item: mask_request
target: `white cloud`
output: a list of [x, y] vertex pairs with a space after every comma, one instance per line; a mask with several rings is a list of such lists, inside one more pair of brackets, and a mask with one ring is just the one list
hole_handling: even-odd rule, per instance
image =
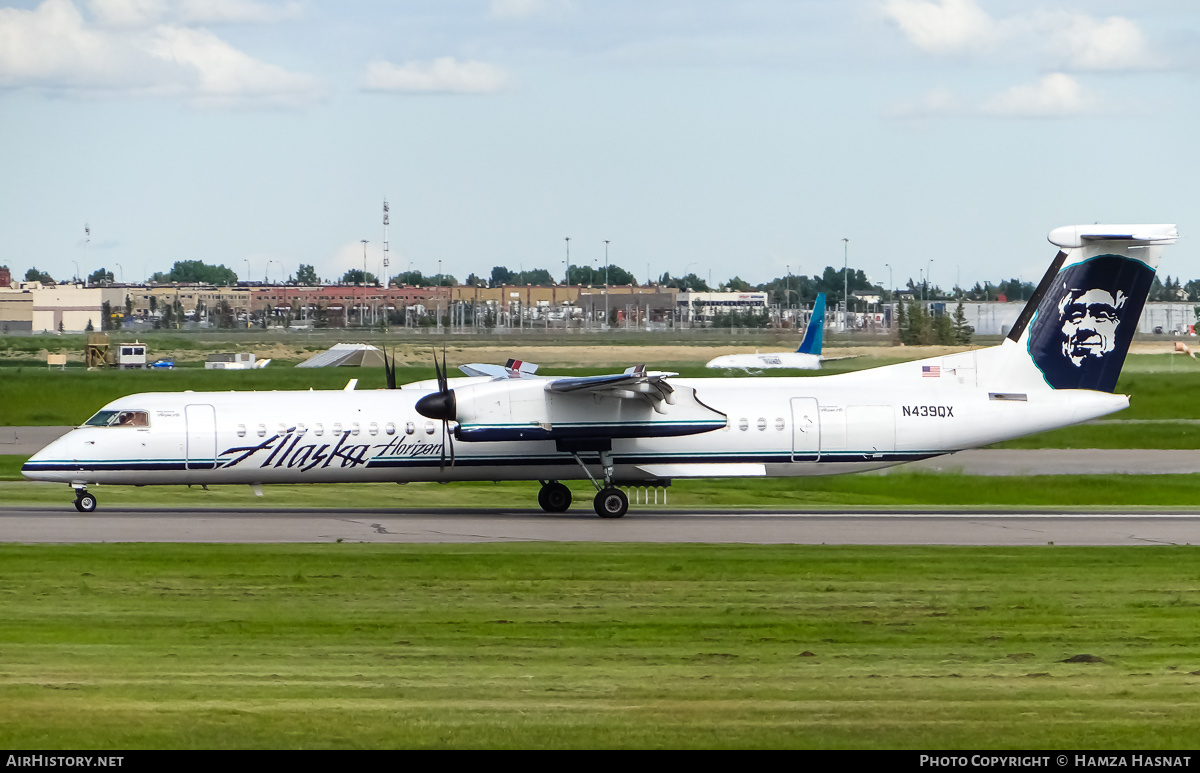
[[912, 44], [924, 51], [937, 54], [961, 53], [981, 44], [990, 45], [996, 33], [996, 22], [972, 0], [886, 0], [882, 8], [884, 15], [896, 24]]
[[108, 27], [128, 28], [147, 27], [158, 23], [166, 17], [169, 9], [167, 0], [88, 0], [88, 8], [98, 24]]
[[570, 5], [569, 0], [492, 0], [489, 4], [489, 14], [494, 17], [501, 18], [522, 18], [550, 12], [569, 9]]
[[1101, 20], [1082, 14], [1056, 14], [1057, 19], [1046, 25], [1053, 30], [1049, 55], [1058, 57], [1065, 68], [1078, 71], [1118, 71], [1142, 69], [1161, 65], [1158, 58], [1151, 53], [1141, 29], [1130, 20], [1120, 17], [1112, 17]]
[[111, 87], [123, 81], [132, 87], [146, 85], [145, 79], [132, 80], [127, 76], [136, 70], [131, 60], [138, 59], [110, 36], [85, 28], [82, 17], [76, 7], [66, 0], [48, 0], [33, 10], [0, 9], [0, 86], [16, 87], [30, 85], [67, 85], [78, 88]]
[[39, 88], [63, 93], [96, 95], [168, 96], [186, 98], [205, 105], [260, 104], [299, 104], [319, 97], [322, 90], [315, 78], [256, 60], [207, 31], [153, 22], [160, 17], [162, 5], [151, 0], [103, 0], [105, 25], [89, 26], [75, 5], [68, 0], [47, 0], [32, 10], [0, 9], [0, 86], [11, 88]]
[[1099, 102], [1087, 93], [1073, 77], [1063, 73], [1051, 73], [1038, 80], [1035, 84], [1015, 86], [986, 101], [981, 108], [981, 112], [987, 115], [1006, 117], [1060, 118], [1092, 112]]
[[902, 120], [918, 120], [941, 116], [1007, 118], [1067, 118], [1094, 112], [1100, 105], [1100, 100], [1089, 92], [1072, 76], [1062, 73], [1052, 73], [1044, 76], [1034, 83], [1013, 86], [981, 102], [969, 104], [944, 87], [935, 89], [918, 100], [896, 104], [883, 113], [886, 118]]
[[207, 25], [227, 23], [270, 23], [300, 16], [303, 8], [297, 1], [271, 4], [249, 0], [86, 0], [89, 10], [99, 25], [111, 27], [146, 27], [161, 23], [192, 25]]
[[147, 48], [152, 55], [163, 61], [173, 63], [190, 76], [187, 82], [180, 83], [197, 102], [209, 105], [233, 104], [246, 99], [263, 99], [282, 104], [305, 101], [319, 96], [320, 89], [312, 77], [287, 71], [282, 68], [259, 61], [225, 43], [208, 31], [162, 26], [155, 28], [152, 42]]
[[895, 24], [912, 45], [924, 52], [936, 55], [963, 55], [977, 58], [1034, 59], [1041, 64], [1068, 71], [1122, 71], [1162, 67], [1161, 58], [1152, 52], [1140, 27], [1128, 18], [1116, 16], [1101, 19], [1081, 12], [1065, 11], [1034, 11], [998, 19], [985, 12], [976, 0], [885, 0], [880, 7], [884, 17]]
[[408, 93], [491, 93], [502, 89], [508, 84], [508, 77], [504, 71], [495, 66], [484, 62], [470, 61], [459, 62], [454, 57], [442, 57], [430, 62], [409, 62], [402, 65], [397, 65], [384, 61], [376, 61], [369, 65], [363, 81], [363, 88], [369, 91], [378, 91]]
[[[354, 270], [362, 271], [364, 266], [364, 246], [359, 240], [342, 245], [337, 250], [331, 259], [324, 262], [328, 265], [332, 265], [332, 272], [327, 278], [334, 282], [340, 281], [347, 271]], [[370, 241], [366, 247], [366, 272], [379, 278], [384, 270], [382, 266], [382, 247]], [[393, 275], [398, 272], [396, 268], [396, 253], [392, 252], [392, 264], [386, 271]]]

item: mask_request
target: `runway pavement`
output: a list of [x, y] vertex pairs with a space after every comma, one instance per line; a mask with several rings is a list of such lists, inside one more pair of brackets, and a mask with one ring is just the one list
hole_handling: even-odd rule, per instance
[[786, 544], [1043, 546], [1050, 545], [1200, 545], [1200, 515], [1193, 513], [1106, 514], [981, 512], [693, 512], [682, 510], [632, 512], [620, 520], [603, 520], [589, 513], [550, 515], [539, 512], [476, 509], [399, 513], [389, 510], [340, 511], [320, 510], [243, 511], [234, 509], [167, 512], [115, 508], [85, 516], [61, 508], [1, 507], [0, 512], [0, 543], [176, 542], [255, 543], [324, 542], [419, 543], [526, 542], [545, 541]]

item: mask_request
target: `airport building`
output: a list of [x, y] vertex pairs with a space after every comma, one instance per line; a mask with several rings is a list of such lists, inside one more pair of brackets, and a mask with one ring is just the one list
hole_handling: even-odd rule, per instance
[[[808, 306], [780, 307], [764, 292], [682, 292], [675, 288], [652, 286], [542, 286], [366, 287], [354, 285], [299, 286], [246, 283], [236, 286], [190, 285], [120, 285], [44, 284], [37, 282], [2, 283], [8, 271], [0, 268], [0, 333], [77, 332], [106, 329], [101, 319], [105, 302], [115, 316], [150, 325], [169, 306], [183, 309], [177, 324], [243, 327], [261, 323], [264, 315], [272, 325], [351, 327], [387, 323], [398, 326], [444, 324], [457, 326], [575, 328], [599, 331], [608, 327], [655, 329], [714, 326], [720, 315], [735, 312], [769, 313], [769, 327], [804, 329], [809, 312]], [[831, 307], [827, 316], [828, 330], [887, 335], [892, 333], [898, 303], [856, 296], [851, 313]], [[1195, 335], [1198, 305], [1181, 302], [1148, 302], [1138, 323], [1142, 335]], [[1006, 336], [1023, 308], [1024, 302], [962, 302], [966, 321], [978, 336]], [[916, 301], [934, 314], [955, 314], [957, 301]]]
[[107, 301], [115, 311], [124, 308], [125, 291], [119, 288], [101, 287], [88, 287], [78, 284], [44, 285], [38, 282], [27, 282], [14, 289], [0, 288], [0, 330], [11, 332], [83, 332], [90, 324], [93, 330], [100, 330], [103, 304]]
[[679, 292], [676, 301], [678, 319], [696, 324], [711, 322], [719, 315], [734, 312], [745, 313], [749, 312], [758, 313], [769, 311], [769, 294], [765, 292]]

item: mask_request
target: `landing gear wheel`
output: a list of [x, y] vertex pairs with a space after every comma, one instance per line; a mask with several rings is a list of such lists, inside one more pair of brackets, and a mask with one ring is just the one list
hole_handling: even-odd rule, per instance
[[88, 513], [94, 512], [97, 506], [97, 501], [94, 495], [87, 493], [81, 493], [76, 498], [74, 503], [76, 508], [79, 512]]
[[628, 509], [628, 498], [621, 490], [614, 488], [605, 488], [598, 493], [594, 500], [595, 511], [601, 518], [619, 518], [625, 515]]
[[567, 512], [572, 502], [572, 495], [568, 487], [556, 481], [550, 481], [539, 490], [538, 497], [538, 503], [544, 511], [552, 513]]

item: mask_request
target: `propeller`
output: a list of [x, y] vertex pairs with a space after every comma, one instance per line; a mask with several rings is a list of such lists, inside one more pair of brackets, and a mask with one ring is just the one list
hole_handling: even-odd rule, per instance
[[438, 387], [438, 391], [423, 397], [416, 402], [415, 408], [418, 413], [427, 418], [442, 421], [442, 435], [441, 468], [444, 470], [447, 444], [450, 450], [451, 467], [455, 465], [455, 458], [452, 432], [448, 437], [447, 433], [449, 422], [456, 419], [456, 402], [453, 390], [449, 389], [448, 383], [445, 352], [443, 351], [442, 361], [439, 367], [436, 351], [434, 351], [434, 364]]
[[385, 370], [386, 388], [392, 390], [397, 388], [396, 381], [396, 362], [393, 349], [393, 356], [390, 362], [386, 350], [382, 350]]

